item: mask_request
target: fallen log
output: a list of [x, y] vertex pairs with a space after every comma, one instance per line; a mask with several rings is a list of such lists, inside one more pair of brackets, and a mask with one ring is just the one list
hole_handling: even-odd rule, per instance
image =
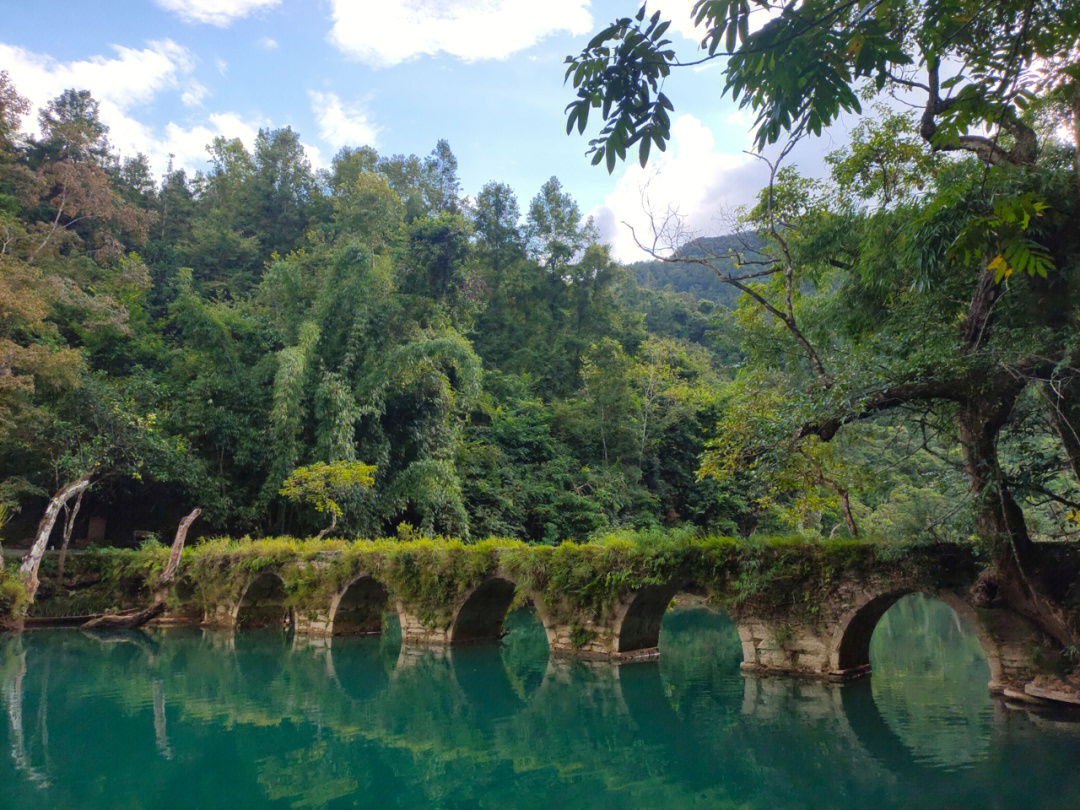
[[82, 628], [138, 628], [163, 613], [166, 607], [165, 600], [156, 600], [148, 607], [141, 609], [135, 609], [114, 613], [107, 613], [96, 616], [83, 624]]

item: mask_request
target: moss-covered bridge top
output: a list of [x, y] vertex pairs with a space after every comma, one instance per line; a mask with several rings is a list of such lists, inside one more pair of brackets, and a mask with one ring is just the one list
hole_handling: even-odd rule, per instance
[[[533, 545], [495, 538], [471, 544], [450, 540], [304, 541], [287, 538], [260, 540], [214, 540], [186, 550], [181, 567], [182, 601], [197, 601], [206, 607], [239, 599], [245, 586], [261, 573], [271, 572], [280, 579], [288, 605], [297, 610], [320, 609], [358, 577], [371, 577], [433, 625], [449, 622], [456, 602], [486, 581], [497, 577], [512, 583], [520, 599], [538, 600], [554, 619], [562, 612], [575, 619], [583, 611], [598, 619], [630, 595], [652, 586], [706, 595], [729, 611], [813, 616], [841, 586], [885, 581], [908, 590], [961, 591], [972, 586], [988, 560], [975, 545], [893, 545], [845, 540], [821, 542], [781, 539], [753, 542], [721, 537], [680, 541], [648, 538], [617, 538], [594, 542]], [[149, 587], [165, 560], [164, 548], [116, 553], [116, 575], [145, 579]]]

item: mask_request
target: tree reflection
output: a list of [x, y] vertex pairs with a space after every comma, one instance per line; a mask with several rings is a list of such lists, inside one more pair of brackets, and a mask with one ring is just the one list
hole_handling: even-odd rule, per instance
[[[0, 640], [0, 690], [8, 719], [0, 777], [6, 807], [155, 808], [180, 805], [203, 808], [354, 807], [683, 808], [923, 807], [929, 794], [937, 805], [1054, 807], [1080, 804], [1074, 764], [1080, 759], [1080, 735], [1068, 728], [1038, 728], [1022, 717], [1005, 717], [984, 696], [985, 676], [971, 642], [946, 613], [923, 614], [924, 606], [900, 603], [898, 613], [886, 615], [874, 648], [874, 679], [847, 686], [740, 674], [738, 634], [727, 616], [699, 610], [671, 612], [665, 617], [660, 661], [617, 666], [549, 658], [543, 628], [527, 613], [509, 617], [503, 645], [438, 651], [400, 647], [392, 636], [291, 642], [279, 632], [215, 633], [177, 629], [112, 643], [76, 633], [46, 632]], [[919, 646], [907, 636], [909, 629], [932, 647], [929, 663], [911, 663]]]

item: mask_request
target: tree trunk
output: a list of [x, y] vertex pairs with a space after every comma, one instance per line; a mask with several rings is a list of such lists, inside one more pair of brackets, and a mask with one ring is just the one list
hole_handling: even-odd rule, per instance
[[1073, 119], [1072, 124], [1075, 153], [1074, 161], [1077, 187], [1076, 190], [1078, 198], [1080, 198], [1080, 80], [1076, 80], [1074, 87], [1071, 102]]
[[164, 601], [167, 596], [168, 589], [175, 580], [181, 556], [186, 540], [187, 534], [191, 526], [201, 513], [201, 508], [197, 507], [180, 522], [170, 552], [169, 558], [165, 569], [158, 583], [154, 599]]
[[190, 527], [201, 513], [201, 508], [196, 508], [181, 521], [177, 530], [166, 567], [156, 586], [153, 602], [147, 608], [125, 611], [114, 614], [104, 614], [91, 619], [81, 626], [85, 628], [135, 628], [140, 627], [163, 613], [166, 608], [169, 587], [175, 580], [182, 552]]
[[987, 391], [985, 398], [975, 396], [961, 407], [959, 419], [965, 466], [978, 507], [977, 528], [981, 536], [1004, 545], [1004, 553], [999, 554], [989, 576], [996, 591], [991, 597], [1000, 599], [1020, 614], [1025, 616], [1064, 647], [1075, 646], [1079, 640], [1077, 631], [1062, 611], [1041, 593], [1037, 583], [1038, 561], [1027, 527], [1024, 513], [1011, 494], [999, 464], [996, 445], [997, 436], [1023, 386], [1015, 381], [1010, 391]]
[[30, 601], [33, 601], [39, 586], [38, 571], [58, 514], [71, 498], [85, 491], [92, 479], [89, 473], [64, 486], [52, 497], [39, 524], [33, 545], [22, 562], [19, 572]]
[[848, 527], [850, 534], [853, 539], [857, 539], [859, 536], [857, 525], [854, 519], [850, 503], [849, 493], [847, 489], [838, 489], [840, 496], [841, 508], [842, 514]]
[[57, 582], [62, 585], [64, 578], [67, 553], [76, 518], [81, 507], [81, 503], [86, 490], [78, 494], [74, 506], [69, 510], [65, 503], [64, 509], [66, 513], [63, 531], [63, 539], [58, 560], [57, 573]]
[[135, 609], [113, 613], [108, 613], [97, 616], [87, 621], [80, 626], [83, 628], [108, 628], [119, 629], [140, 627], [164, 612], [166, 605], [165, 600], [159, 601], [155, 599], [147, 608]]
[[332, 520], [330, 525], [324, 528], [316, 535], [315, 540], [321, 540], [328, 532], [332, 531], [336, 527], [336, 523], [337, 517], [336, 513], [332, 511]]

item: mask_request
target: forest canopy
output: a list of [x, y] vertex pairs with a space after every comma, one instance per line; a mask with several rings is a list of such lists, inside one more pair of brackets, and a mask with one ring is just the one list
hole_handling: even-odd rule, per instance
[[[227, 534], [315, 533], [328, 521], [344, 536], [501, 535], [548, 543], [623, 528], [679, 527], [735, 534], [863, 535], [934, 540], [1010, 535], [1018, 543], [1075, 537], [1080, 500], [1074, 414], [1077, 197], [1075, 150], [1055, 130], [1076, 122], [1069, 70], [1015, 92], [979, 93], [1059, 49], [1066, 36], [1032, 35], [1011, 53], [1008, 32], [1044, 30], [1057, 5], [1038, 5], [1024, 24], [1021, 9], [944, 34], [916, 3], [794, 4], [751, 33], [747, 18], [755, 3], [698, 2], [706, 59], [728, 53], [727, 89], [760, 113], [756, 130], [761, 144], [820, 131], [844, 111], [862, 114], [848, 144], [829, 156], [827, 178], [806, 177], [782, 162], [728, 237], [691, 240], [673, 222], [667, 251], [631, 268], [615, 262], [592, 224], [554, 177], [525, 204], [508, 185], [493, 180], [471, 198], [463, 194], [450, 144], [440, 140], [428, 156], [381, 154], [365, 146], [343, 149], [325, 170], [313, 170], [295, 130], [261, 130], [251, 149], [238, 140], [214, 140], [207, 170], [152, 176], [145, 158], [115, 155], [90, 94], [68, 90], [41, 113], [39, 137], [24, 134], [28, 106], [5, 75], [0, 81], [0, 481], [8, 542], [26, 537], [49, 496], [71, 481], [89, 480], [77, 535], [102, 516], [109, 542], [130, 543], [136, 530], [165, 533], [195, 504], [209, 528]], [[568, 69], [579, 98], [569, 108], [568, 129], [585, 130], [591, 110], [604, 117], [592, 154], [610, 168], [635, 145], [641, 160], [666, 143], [671, 104], [657, 83], [681, 63], [664, 37], [665, 21], [641, 14], [604, 28]], [[328, 505], [292, 492], [298, 471], [370, 468], [370, 485], [342, 488]], [[872, 93], [930, 92], [932, 115], [864, 104]], [[786, 76], [812, 54], [834, 53], [799, 96]], [[936, 64], [967, 58], [977, 82], [941, 79]], [[967, 132], [989, 122], [999, 128], [991, 137]], [[1025, 516], [1022, 533], [1008, 522], [1016, 509]]]
[[[730, 532], [753, 529], [760, 511], [734, 487], [698, 477], [699, 457], [723, 411], [723, 392], [740, 354], [733, 313], [688, 294], [645, 289], [599, 245], [596, 229], [554, 177], [523, 203], [507, 185], [492, 181], [473, 198], [464, 197], [451, 147], [441, 140], [428, 156], [382, 155], [368, 147], [344, 148], [326, 170], [314, 170], [294, 130], [262, 130], [250, 149], [235, 139], [212, 142], [206, 171], [153, 177], [144, 158], [116, 155], [89, 93], [69, 90], [41, 112], [39, 137], [25, 134], [28, 106], [5, 74], [0, 81], [0, 488], [8, 544], [29, 537], [48, 499], [70, 483], [86, 480], [57, 518], [78, 541], [96, 529], [95, 542], [129, 545], [149, 531], [165, 539], [194, 504], [203, 507], [200, 531], [237, 534], [314, 533], [330, 523], [344, 536], [444, 534], [470, 538], [498, 535], [550, 542], [612, 528], [688, 525]], [[331, 471], [365, 471], [351, 486], [339, 486]]]

